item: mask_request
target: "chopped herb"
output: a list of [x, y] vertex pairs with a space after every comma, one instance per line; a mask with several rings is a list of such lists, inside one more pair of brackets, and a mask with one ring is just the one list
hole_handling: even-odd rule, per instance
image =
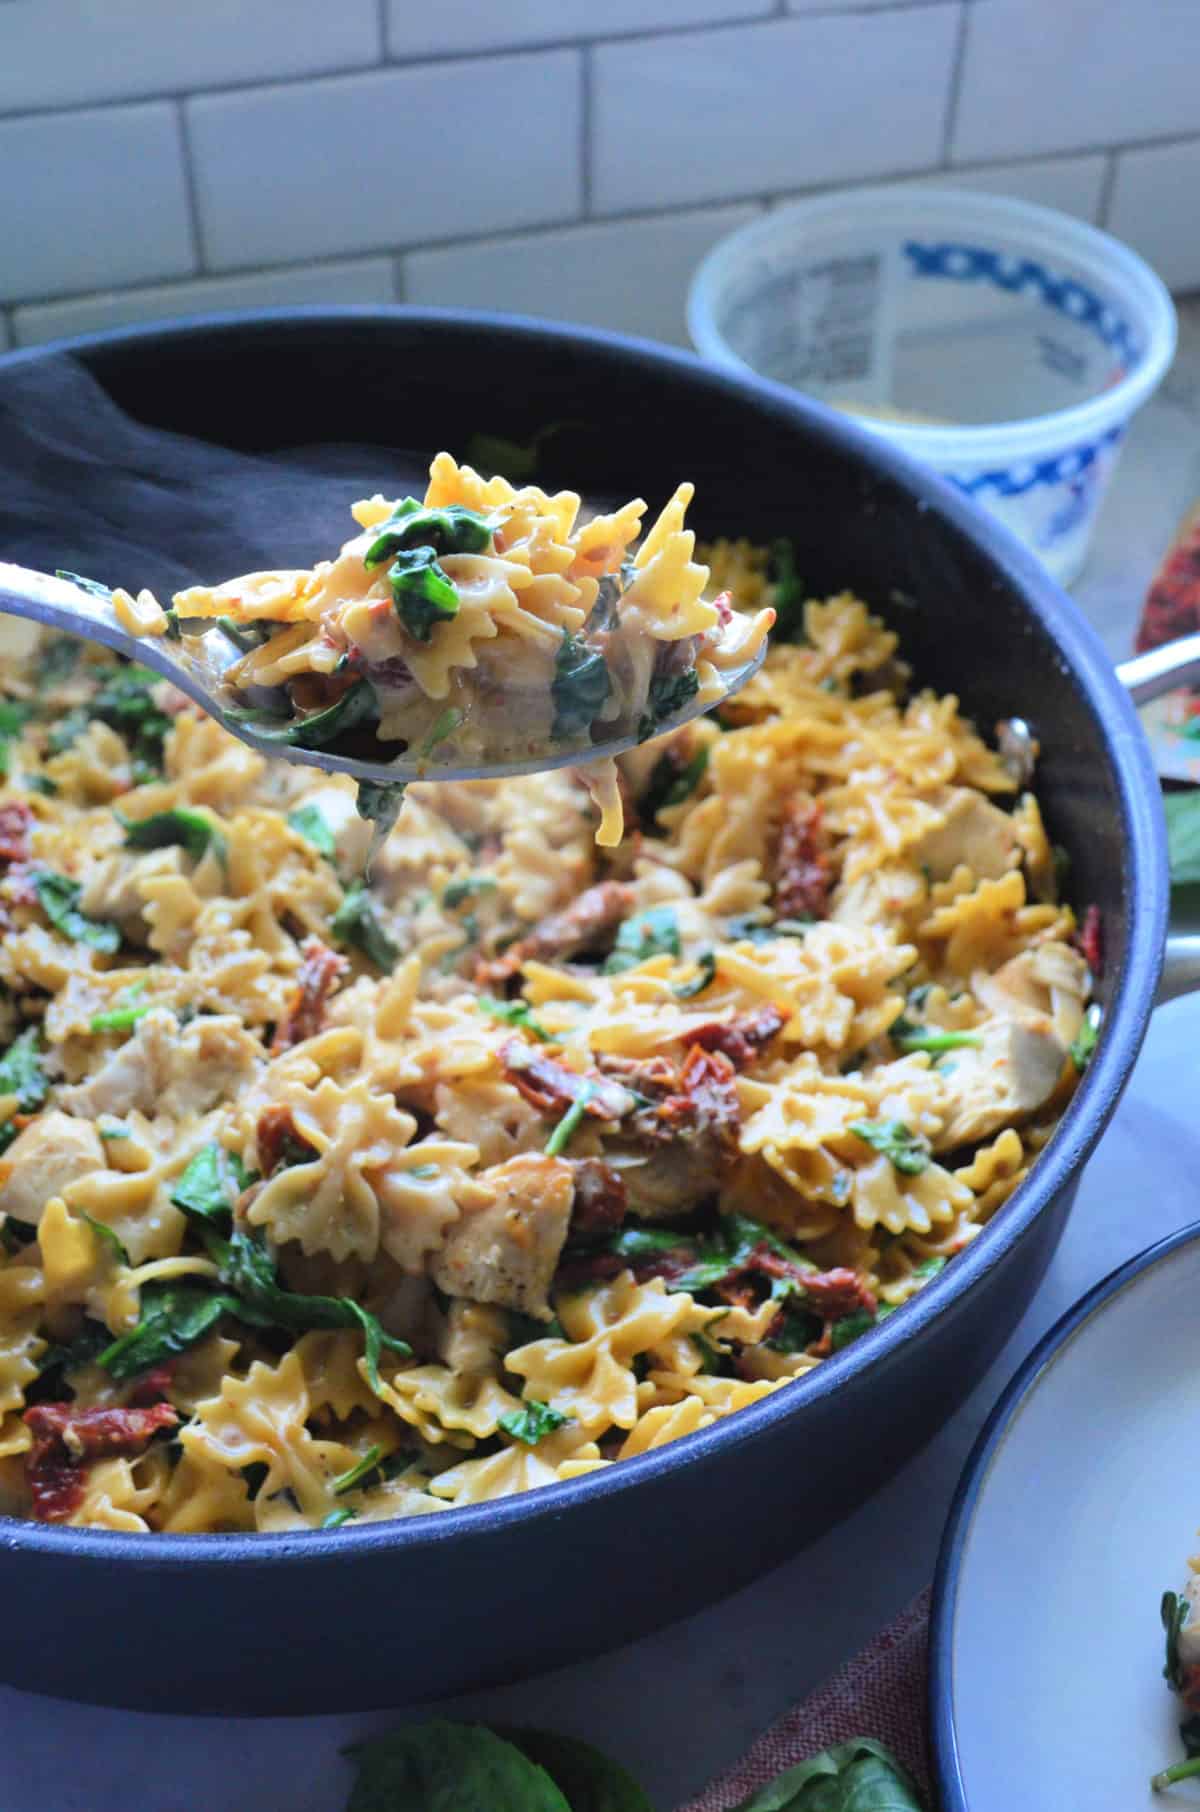
[[343, 1506], [329, 1513], [321, 1522], [319, 1526], [322, 1529], [332, 1529], [342, 1526], [349, 1521], [357, 1518], [357, 1512], [353, 1507]]
[[117, 809], [114, 814], [124, 830], [126, 847], [144, 850], [150, 850], [179, 845], [198, 862], [211, 847], [223, 865], [227, 860], [227, 842], [218, 826], [206, 815], [193, 809], [177, 807], [138, 819], [130, 819]]
[[849, 1131], [889, 1159], [900, 1173], [916, 1175], [924, 1171], [930, 1163], [930, 1155], [927, 1145], [920, 1139], [900, 1120], [874, 1121], [860, 1119], [850, 1124]]
[[65, 569], [56, 569], [55, 576], [71, 583], [93, 596], [105, 601], [111, 601], [112, 595], [111, 589], [100, 582]]
[[560, 1413], [545, 1403], [531, 1398], [525, 1402], [521, 1410], [503, 1415], [498, 1418], [498, 1426], [515, 1439], [529, 1446], [535, 1445], [542, 1439], [573, 1420], [571, 1416]]
[[341, 1495], [361, 1485], [372, 1472], [376, 1471], [383, 1456], [383, 1448], [378, 1444], [372, 1444], [361, 1458], [345, 1472], [335, 1477], [331, 1483], [331, 1489], [334, 1495]]
[[562, 642], [556, 656], [555, 675], [551, 689], [555, 712], [551, 735], [556, 740], [580, 740], [610, 696], [612, 683], [607, 663], [601, 653], [564, 630]]
[[38, 870], [31, 878], [41, 907], [53, 925], [72, 941], [85, 943], [102, 952], [113, 953], [119, 948], [121, 939], [118, 927], [112, 923], [90, 919], [77, 909], [82, 890], [81, 884], [61, 874], [48, 870]]
[[360, 678], [331, 705], [306, 715], [285, 718], [258, 708], [227, 707], [225, 714], [230, 720], [253, 729], [257, 738], [270, 743], [314, 749], [324, 747], [341, 735], [378, 719], [378, 704], [373, 686], [366, 678]]
[[1094, 1052], [1099, 1036], [1102, 1014], [1102, 1010], [1099, 1003], [1092, 1003], [1086, 1011], [1083, 1022], [1075, 1038], [1070, 1045], [1070, 1055], [1077, 1071], [1081, 1073], [1086, 1069]]
[[371, 568], [403, 550], [429, 550], [436, 554], [482, 553], [490, 547], [495, 525], [491, 518], [458, 504], [440, 507], [423, 506], [410, 497], [398, 504], [392, 516], [375, 529], [375, 536], [363, 558], [365, 567]]
[[319, 855], [332, 862], [336, 853], [336, 841], [334, 832], [316, 804], [305, 803], [298, 806], [288, 813], [287, 822]]
[[901, 1015], [888, 1031], [892, 1042], [903, 1052], [927, 1052], [937, 1054], [964, 1047], [979, 1048], [982, 1044], [982, 1038], [976, 1033], [929, 1028], [912, 1021]]
[[556, 1157], [563, 1151], [583, 1119], [587, 1104], [595, 1093], [594, 1084], [585, 1081], [576, 1097], [551, 1134], [544, 1148], [546, 1155]]
[[169, 1198], [173, 1205], [204, 1220], [227, 1225], [237, 1198], [257, 1177], [247, 1172], [238, 1156], [214, 1142], [201, 1149], [190, 1161], [175, 1183]]
[[679, 673], [654, 675], [651, 679], [648, 690], [647, 709], [638, 724], [638, 742], [643, 742], [657, 734], [665, 721], [677, 717], [699, 690], [699, 676], [694, 667]]
[[697, 957], [698, 973], [687, 982], [673, 985], [672, 992], [678, 1000], [689, 1000], [704, 992], [711, 984], [715, 976], [717, 964], [715, 952], [710, 949], [701, 952]]
[[493, 878], [483, 875], [469, 875], [450, 882], [443, 890], [441, 904], [449, 910], [453, 910], [470, 898], [495, 891], [497, 884]]
[[120, 1238], [112, 1227], [79, 1208], [72, 1211], [85, 1222], [119, 1264], [129, 1265], [129, 1254]]
[[363, 883], [357, 881], [347, 890], [331, 924], [332, 936], [341, 943], [357, 948], [381, 969], [391, 972], [401, 952], [381, 924], [375, 901]]
[[805, 600], [805, 587], [797, 572], [794, 546], [790, 539], [780, 537], [772, 542], [769, 550], [768, 577], [773, 587], [773, 603], [776, 613], [776, 622], [773, 634], [776, 641], [803, 641], [807, 639], [804, 633], [803, 617]]
[[89, 1024], [91, 1033], [119, 1032], [131, 1030], [141, 1018], [151, 1011], [156, 1003], [142, 1000], [145, 989], [145, 983], [137, 983], [124, 991], [112, 1008], [92, 1016]]
[[648, 908], [626, 919], [620, 927], [612, 954], [607, 959], [603, 967], [604, 974], [621, 973], [656, 955], [665, 954], [677, 957], [682, 953], [676, 914], [672, 906], [661, 905]]

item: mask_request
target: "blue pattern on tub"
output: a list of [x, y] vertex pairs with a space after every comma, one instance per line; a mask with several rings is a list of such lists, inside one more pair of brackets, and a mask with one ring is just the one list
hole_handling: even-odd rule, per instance
[[1056, 275], [1032, 259], [953, 241], [924, 244], [911, 240], [903, 246], [915, 277], [945, 278], [963, 282], [986, 282], [1014, 294], [1033, 289], [1047, 306], [1096, 333], [1103, 343], [1118, 352], [1127, 365], [1137, 362], [1142, 349], [1132, 326], [1096, 293], [1073, 278]]
[[1125, 431], [1126, 423], [1120, 423], [1109, 429], [1095, 442], [1084, 444], [1044, 459], [1019, 462], [1009, 467], [981, 472], [966, 478], [950, 475], [956, 487], [972, 498], [989, 491], [1000, 497], [1009, 498], [1023, 495], [1037, 487], [1076, 483], [1093, 468], [1104, 452], [1119, 441]]

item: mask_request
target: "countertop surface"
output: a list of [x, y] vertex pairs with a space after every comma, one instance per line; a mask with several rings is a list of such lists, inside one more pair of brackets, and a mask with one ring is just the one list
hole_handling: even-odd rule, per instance
[[[762, 1728], [822, 1681], [929, 1582], [947, 1509], [968, 1451], [1000, 1390], [1029, 1348], [1082, 1292], [1138, 1250], [1200, 1216], [1200, 1136], [1195, 1107], [1195, 1052], [1200, 1042], [1200, 997], [1159, 1009], [1126, 1096], [1083, 1179], [1072, 1218], [1046, 1280], [1006, 1350], [968, 1403], [916, 1460], [840, 1527], [759, 1583], [705, 1613], [605, 1657], [529, 1681], [442, 1704], [439, 1714], [559, 1728], [602, 1744], [627, 1763], [666, 1812], [738, 1757]], [[405, 1712], [258, 1721], [146, 1716], [73, 1706], [0, 1688], [0, 1799], [6, 1812], [270, 1812], [342, 1812], [352, 1776], [338, 1749], [398, 1722]], [[1181, 513], [1200, 493], [1200, 299], [1184, 307], [1180, 356], [1166, 386], [1135, 422], [1101, 521], [1092, 557], [1074, 592], [1115, 659], [1128, 652], [1141, 596]], [[111, 1666], [137, 1668], [137, 1629], [113, 1630]], [[371, 1607], [346, 1607], [369, 1630]]]

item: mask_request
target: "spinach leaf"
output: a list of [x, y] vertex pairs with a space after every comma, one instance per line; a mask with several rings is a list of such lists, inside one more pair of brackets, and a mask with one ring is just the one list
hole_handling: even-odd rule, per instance
[[[243, 622], [229, 616], [222, 616], [215, 619], [217, 628], [240, 650], [248, 653], [264, 645], [276, 631], [288, 627], [285, 623], [268, 619], [259, 619]], [[178, 618], [176, 614], [176, 627], [178, 627]]]
[[339, 943], [357, 948], [381, 969], [391, 972], [401, 952], [382, 925], [374, 899], [362, 882], [356, 882], [347, 890], [331, 924], [331, 933]]
[[673, 985], [672, 992], [676, 998], [682, 1001], [689, 1000], [704, 992], [711, 984], [715, 976], [717, 963], [715, 952], [711, 950], [704, 950], [697, 956], [698, 973], [687, 982]]
[[32, 705], [24, 701], [0, 700], [0, 778], [6, 777], [9, 771], [10, 744], [19, 738], [34, 709]]
[[172, 727], [172, 720], [155, 702], [151, 688], [160, 683], [159, 676], [149, 669], [133, 663], [102, 670], [102, 683], [86, 708], [87, 715], [106, 723], [124, 738], [136, 762], [148, 769], [161, 770], [164, 739]]
[[198, 862], [211, 846], [223, 865], [227, 859], [227, 842], [218, 826], [205, 814], [191, 809], [177, 807], [136, 819], [130, 819], [118, 809], [114, 814], [125, 833], [126, 848], [150, 850], [176, 845], [181, 846]]
[[1087, 1009], [1079, 1031], [1069, 1047], [1069, 1053], [1077, 1070], [1082, 1073], [1087, 1067], [1098, 1041], [1102, 1015], [1102, 1010], [1099, 1003], [1092, 1003]]
[[384, 1449], [378, 1444], [372, 1444], [359, 1460], [345, 1472], [334, 1478], [331, 1485], [331, 1489], [334, 1495], [341, 1495], [361, 1485], [365, 1479], [378, 1468]]
[[535, 1399], [525, 1400], [522, 1410], [508, 1413], [497, 1418], [499, 1426], [515, 1439], [527, 1445], [534, 1446], [542, 1439], [573, 1420], [571, 1416], [560, 1413], [545, 1403]]
[[664, 953], [678, 957], [682, 951], [676, 915], [673, 907], [661, 905], [648, 908], [626, 919], [620, 927], [613, 950], [602, 968], [605, 975], [624, 972], [650, 957]]
[[359, 817], [374, 826], [375, 833], [367, 866], [369, 872], [371, 859], [395, 824], [402, 809], [407, 789], [406, 782], [382, 783], [358, 780], [356, 795], [356, 811]]
[[882, 1744], [870, 1738], [855, 1738], [808, 1758], [738, 1804], [732, 1812], [922, 1812], [915, 1785], [895, 1756]]
[[89, 1028], [92, 1033], [130, 1031], [141, 1018], [151, 1011], [155, 1002], [141, 1000], [145, 990], [145, 984], [139, 982], [124, 991], [111, 1008], [91, 1016]]
[[369, 681], [364, 678], [358, 680], [331, 705], [305, 716], [283, 718], [255, 707], [228, 707], [225, 716], [251, 727], [259, 739], [271, 743], [315, 749], [326, 746], [341, 735], [378, 719], [378, 707], [374, 689]]
[[495, 891], [497, 884], [494, 878], [484, 875], [469, 875], [450, 882], [443, 890], [441, 903], [445, 908], [452, 910], [463, 904], [469, 899], [478, 895]]
[[20, 1114], [36, 1113], [44, 1104], [49, 1090], [49, 1083], [41, 1061], [38, 1029], [31, 1025], [17, 1037], [0, 1059], [0, 1096], [16, 1096]]
[[427, 546], [436, 554], [481, 553], [489, 549], [495, 525], [489, 517], [458, 504], [439, 507], [423, 506], [410, 497], [398, 504], [392, 516], [376, 528], [375, 537], [364, 556], [364, 565], [371, 568], [401, 551]]
[[804, 620], [805, 588], [797, 572], [794, 545], [788, 538], [778, 538], [769, 546], [768, 577], [774, 588], [773, 604], [776, 612], [776, 622], [772, 638], [777, 641], [805, 641]]
[[1162, 798], [1167, 827], [1170, 879], [1173, 887], [1200, 882], [1200, 787], [1170, 792]]
[[897, 1048], [906, 1053], [917, 1052], [941, 1053], [958, 1048], [970, 1047], [979, 1048], [982, 1044], [982, 1038], [976, 1033], [927, 1027], [902, 1015], [892, 1024], [888, 1035]]
[[946, 1257], [939, 1255], [935, 1255], [924, 1260], [913, 1269], [912, 1277], [919, 1279], [926, 1280], [938, 1275], [946, 1266]]
[[731, 941], [749, 941], [756, 944], [770, 942], [782, 937], [804, 937], [815, 921], [811, 919], [761, 919], [749, 913], [734, 917], [726, 922], [726, 936]]
[[506, 1023], [518, 1026], [527, 1031], [536, 1039], [542, 1042], [554, 1042], [552, 1037], [533, 1016], [533, 1011], [529, 1002], [523, 999], [509, 1001], [501, 1000], [488, 996], [478, 996], [475, 1005], [492, 1017]]
[[195, 1284], [152, 1281], [141, 1287], [139, 1324], [108, 1345], [97, 1357], [97, 1363], [119, 1382], [125, 1381], [175, 1355], [181, 1353], [203, 1338], [225, 1313], [237, 1314], [240, 1306], [233, 1296], [211, 1291]]
[[237, 1227], [228, 1241], [213, 1233], [206, 1235], [206, 1244], [219, 1269], [221, 1282], [234, 1294], [236, 1315], [254, 1325], [271, 1325], [298, 1333], [317, 1328], [359, 1328], [363, 1333], [367, 1367], [372, 1389], [379, 1392], [378, 1364], [384, 1347], [406, 1358], [413, 1352], [408, 1343], [386, 1332], [376, 1317], [351, 1298], [305, 1295], [286, 1291], [278, 1282], [275, 1262], [263, 1241]]
[[319, 1526], [322, 1530], [335, 1529], [356, 1518], [358, 1513], [351, 1507], [343, 1506], [329, 1513], [321, 1522]]
[[193, 1157], [177, 1180], [170, 1194], [171, 1203], [188, 1213], [218, 1225], [228, 1225], [238, 1195], [258, 1178], [246, 1171], [239, 1157], [214, 1142], [206, 1146]]
[[436, 747], [456, 731], [464, 721], [464, 711], [454, 707], [448, 707], [438, 717], [417, 750], [419, 756], [428, 756]]
[[121, 940], [119, 929], [115, 924], [90, 919], [77, 909], [82, 890], [81, 884], [59, 873], [49, 870], [39, 870], [32, 875], [31, 879], [41, 907], [53, 925], [72, 941], [85, 943], [102, 952], [113, 953], [119, 948]]
[[564, 630], [563, 639], [556, 656], [555, 675], [551, 688], [555, 712], [551, 735], [557, 741], [581, 738], [608, 699], [611, 691], [611, 677], [604, 655]]
[[407, 631], [417, 642], [428, 643], [435, 627], [454, 618], [459, 611], [459, 598], [455, 586], [438, 561], [435, 550], [430, 546], [419, 546], [398, 554], [387, 575], [395, 612]]
[[876, 1315], [868, 1310], [859, 1310], [841, 1318], [832, 1324], [830, 1331], [830, 1342], [832, 1350], [837, 1351], [850, 1344], [876, 1325]]
[[789, 1307], [782, 1311], [782, 1321], [778, 1329], [769, 1336], [765, 1344], [773, 1350], [789, 1353], [803, 1352], [812, 1344], [821, 1338], [824, 1324], [819, 1316], [794, 1307]]
[[895, 1169], [904, 1174], [918, 1175], [927, 1168], [931, 1160], [927, 1145], [900, 1120], [873, 1121], [863, 1119], [850, 1123], [849, 1131], [876, 1150], [890, 1159]]
[[592, 1082], [584, 1082], [577, 1095], [562, 1117], [548, 1139], [544, 1148], [546, 1155], [556, 1158], [563, 1151], [581, 1123], [588, 1103], [595, 1092]]
[[48, 1347], [37, 1362], [39, 1379], [53, 1371], [71, 1372], [96, 1362], [100, 1354], [112, 1343], [112, 1336], [105, 1324], [86, 1318], [80, 1333], [68, 1345], [56, 1344]]
[[1189, 1606], [1187, 1598], [1169, 1591], [1163, 1594], [1160, 1604], [1160, 1615], [1166, 1639], [1163, 1675], [1173, 1691], [1180, 1692], [1183, 1682], [1183, 1671], [1179, 1656], [1179, 1637], [1188, 1615]]
[[77, 707], [68, 712], [47, 730], [47, 748], [52, 755], [60, 754], [71, 748], [87, 728], [90, 720], [87, 710], [82, 707]]
[[76, 1208], [73, 1212], [86, 1223], [117, 1262], [124, 1265], [129, 1265], [129, 1255], [118, 1235], [112, 1227], [81, 1209]]
[[653, 676], [649, 685], [646, 709], [638, 723], [638, 742], [643, 742], [658, 733], [664, 721], [675, 717], [695, 695], [699, 688], [699, 677], [695, 668], [678, 673]]
[[424, 1724], [412, 1725], [345, 1750], [359, 1769], [345, 1812], [573, 1812], [568, 1802], [548, 1774], [512, 1745], [484, 1727], [433, 1720]]
[[56, 569], [55, 576], [71, 583], [93, 596], [105, 601], [111, 601], [112, 595], [111, 589], [100, 582], [65, 569]]
[[670, 750], [661, 756], [652, 771], [647, 785], [639, 801], [639, 813], [645, 821], [652, 821], [664, 809], [677, 805], [687, 799], [699, 784], [709, 764], [709, 748], [705, 745], [696, 750], [689, 760], [681, 767]]
[[36, 682], [39, 693], [50, 691], [75, 671], [82, 653], [83, 643], [69, 635], [54, 636], [43, 644], [39, 650]]
[[651, 1802], [631, 1775], [611, 1758], [580, 1739], [538, 1730], [504, 1730], [497, 1732], [548, 1773], [567, 1798], [572, 1812], [654, 1812]]
[[287, 823], [323, 857], [332, 862], [336, 853], [336, 843], [335, 834], [317, 805], [313, 803], [306, 803], [294, 808], [287, 816]]

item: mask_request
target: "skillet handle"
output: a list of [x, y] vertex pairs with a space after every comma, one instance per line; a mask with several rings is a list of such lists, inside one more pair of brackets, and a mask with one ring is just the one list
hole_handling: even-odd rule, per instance
[[[1117, 665], [1117, 675], [1135, 704], [1146, 703], [1179, 686], [1200, 680], [1200, 634], [1195, 634], [1167, 643]], [[1200, 990], [1200, 936], [1168, 937], [1156, 1000], [1156, 1005]]]

